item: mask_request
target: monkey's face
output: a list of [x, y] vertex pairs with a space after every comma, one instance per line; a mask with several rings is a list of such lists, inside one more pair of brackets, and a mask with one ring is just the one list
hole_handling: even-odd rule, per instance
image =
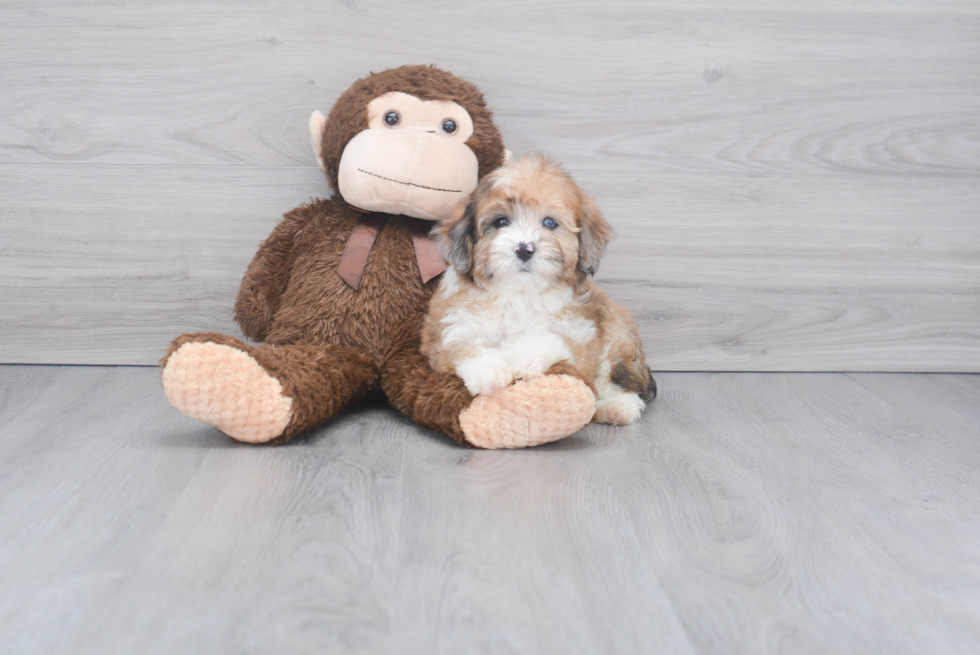
[[400, 214], [433, 220], [449, 216], [456, 205], [477, 187], [478, 163], [476, 155], [466, 144], [475, 129], [469, 112], [455, 102], [442, 100], [423, 100], [403, 92], [389, 92], [368, 102], [368, 128], [355, 135], [344, 148], [338, 170], [339, 192], [348, 203], [363, 210]]

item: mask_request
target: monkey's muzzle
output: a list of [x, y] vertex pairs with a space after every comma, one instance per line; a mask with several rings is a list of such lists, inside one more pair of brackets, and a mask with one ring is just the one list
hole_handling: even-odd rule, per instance
[[405, 215], [430, 220], [438, 220], [449, 216], [454, 208], [476, 187], [478, 179], [478, 164], [476, 156], [469, 147], [442, 134], [422, 131], [368, 129], [357, 134], [344, 148], [339, 167], [339, 192], [348, 203], [363, 210]]

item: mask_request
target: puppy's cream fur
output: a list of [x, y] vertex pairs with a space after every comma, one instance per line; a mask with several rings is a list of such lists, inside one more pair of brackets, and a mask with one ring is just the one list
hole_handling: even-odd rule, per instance
[[656, 392], [632, 317], [591, 281], [610, 237], [610, 229], [592, 199], [582, 192], [566, 172], [542, 155], [532, 155], [513, 162], [486, 176], [464, 205], [449, 219], [441, 222], [433, 231], [450, 265], [431, 301], [422, 336], [422, 349], [437, 370], [459, 374], [471, 394], [488, 394], [517, 380], [541, 376], [556, 362], [567, 361], [596, 389], [596, 422], [623, 424], [634, 422]]

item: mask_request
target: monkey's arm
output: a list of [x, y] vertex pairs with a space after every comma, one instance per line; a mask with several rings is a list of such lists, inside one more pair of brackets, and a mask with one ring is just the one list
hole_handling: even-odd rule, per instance
[[277, 224], [269, 238], [262, 242], [252, 260], [242, 281], [235, 305], [235, 319], [245, 335], [252, 339], [260, 341], [265, 338], [270, 329], [281, 298], [289, 282], [291, 271], [297, 248], [301, 242], [299, 236], [311, 215], [310, 206], [301, 206], [285, 214], [283, 219]]

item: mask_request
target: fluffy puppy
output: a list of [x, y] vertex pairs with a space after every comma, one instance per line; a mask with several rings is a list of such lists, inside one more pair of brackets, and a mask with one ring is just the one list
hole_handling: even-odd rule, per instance
[[450, 265], [433, 297], [422, 335], [422, 350], [437, 370], [456, 373], [474, 395], [491, 393], [518, 380], [544, 375], [555, 363], [567, 361], [593, 386], [597, 397], [594, 421], [626, 425], [637, 419], [656, 391], [632, 317], [591, 281], [612, 233], [592, 198], [586, 195], [561, 167], [541, 155], [532, 155], [513, 162], [484, 177], [479, 186], [448, 220], [441, 221], [432, 231]]

